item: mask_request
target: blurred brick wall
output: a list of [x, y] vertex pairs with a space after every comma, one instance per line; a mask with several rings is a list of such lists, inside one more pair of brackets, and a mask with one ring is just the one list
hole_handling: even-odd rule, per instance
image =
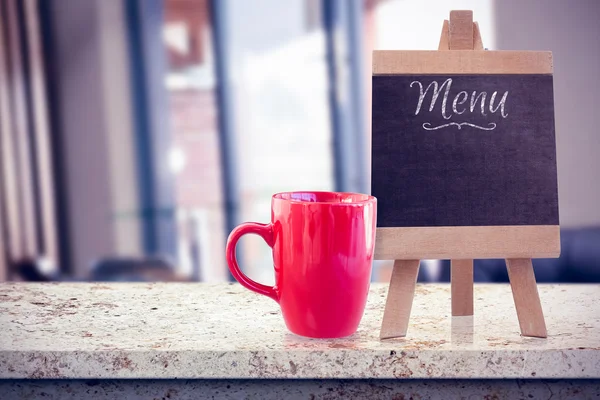
[[[206, 223], [210, 236], [202, 238], [200, 245], [200, 252], [209, 252], [209, 265], [204, 265], [202, 274], [217, 277], [225, 277], [224, 251], [225, 239], [221, 174], [218, 131], [215, 99], [213, 90], [185, 89], [185, 90], [170, 90], [170, 116], [173, 145], [181, 149], [186, 158], [184, 168], [177, 174], [175, 187], [178, 210], [203, 210], [207, 218]], [[186, 225], [184, 221], [180, 226], [179, 237], [185, 242], [193, 237], [186, 229]]]

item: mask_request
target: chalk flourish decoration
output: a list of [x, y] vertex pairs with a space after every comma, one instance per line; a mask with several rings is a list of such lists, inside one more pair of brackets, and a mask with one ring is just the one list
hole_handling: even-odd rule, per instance
[[489, 131], [495, 129], [496, 125], [495, 123], [489, 123], [487, 127], [480, 126], [467, 122], [458, 123], [454, 122], [450, 122], [452, 123], [445, 124], [435, 127], [431, 127], [431, 123], [425, 123], [421, 126], [426, 130], [436, 130], [455, 125], [460, 131], [462, 128], [462, 126], [469, 126], [478, 129]]

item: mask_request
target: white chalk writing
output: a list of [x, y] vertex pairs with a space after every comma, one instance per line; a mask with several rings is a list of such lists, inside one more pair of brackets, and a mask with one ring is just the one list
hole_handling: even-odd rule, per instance
[[[494, 91], [489, 98], [489, 103], [485, 104], [488, 99], [488, 93], [484, 91], [482, 92], [472, 91], [469, 99], [469, 93], [463, 90], [451, 97], [452, 78], [448, 78], [441, 85], [435, 80], [431, 82], [425, 87], [421, 81], [416, 80], [410, 83], [410, 88], [418, 85], [419, 91], [419, 95], [414, 115], [419, 115], [425, 102], [425, 109], [431, 112], [439, 111], [441, 115], [445, 120], [449, 120], [455, 115], [463, 115], [468, 111], [472, 114], [478, 112], [483, 116], [487, 116], [486, 110], [491, 114], [495, 114], [499, 109], [501, 118], [508, 118], [507, 104], [509, 92], [505, 91], [499, 101], [495, 104], [498, 95], [498, 91]], [[423, 128], [427, 130], [435, 130], [451, 126], [455, 126], [460, 129], [464, 126], [470, 126], [478, 129], [487, 130], [492, 130], [496, 127], [496, 123], [489, 123], [487, 127], [468, 122], [457, 123], [453, 122], [440, 125], [436, 127], [432, 127], [430, 123], [424, 123]], [[428, 108], [426, 99], [431, 92], [431, 94]], [[441, 96], [441, 104], [437, 109], [436, 106]], [[469, 100], [468, 107], [465, 103]], [[451, 104], [450, 108], [447, 106]]]

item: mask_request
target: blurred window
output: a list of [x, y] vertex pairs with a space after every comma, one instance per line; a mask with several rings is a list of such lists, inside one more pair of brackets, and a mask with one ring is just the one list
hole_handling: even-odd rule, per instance
[[[194, 0], [165, 0], [164, 39], [168, 53], [169, 69], [166, 79], [170, 100], [170, 115], [173, 144], [170, 160], [176, 179], [179, 261], [182, 269], [190, 273], [198, 270], [201, 280], [219, 280], [225, 278], [224, 251], [225, 231], [224, 198], [222, 180], [228, 178], [222, 173], [221, 161], [228, 163], [237, 181], [236, 195], [239, 221], [270, 222], [270, 198], [273, 193], [290, 190], [334, 190], [333, 158], [329, 110], [325, 34], [320, 21], [320, 1], [308, 0], [233, 0], [213, 3], [224, 18], [220, 41], [226, 54], [227, 64], [219, 67], [227, 69], [230, 110], [221, 110], [228, 118], [233, 152], [227, 160], [220, 159], [215, 70], [220, 64], [215, 64], [209, 2]], [[257, 237], [244, 238], [241, 265], [252, 277], [265, 283], [273, 283], [272, 257], [270, 249]]]

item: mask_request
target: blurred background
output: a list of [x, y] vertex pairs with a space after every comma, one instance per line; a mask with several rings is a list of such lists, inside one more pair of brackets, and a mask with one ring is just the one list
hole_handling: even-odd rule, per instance
[[[0, 280], [53, 281], [190, 281], [221, 282], [231, 280], [223, 253], [228, 232], [242, 221], [269, 222], [271, 194], [293, 189], [370, 192], [370, 110], [371, 52], [375, 49], [437, 49], [442, 23], [452, 9], [471, 9], [480, 26], [484, 46], [491, 50], [551, 50], [554, 54], [554, 77], [562, 249], [560, 260], [533, 260], [539, 282], [600, 282], [600, 132], [596, 121], [600, 98], [600, 1], [473, 0], [469, 1], [347, 0], [0, 0]], [[270, 249], [257, 237], [244, 237], [237, 257], [248, 276], [269, 285], [274, 282]], [[475, 281], [504, 282], [508, 280], [502, 259], [476, 261]], [[449, 281], [448, 260], [426, 260], [419, 281]], [[389, 280], [392, 261], [376, 261], [372, 280]]]

